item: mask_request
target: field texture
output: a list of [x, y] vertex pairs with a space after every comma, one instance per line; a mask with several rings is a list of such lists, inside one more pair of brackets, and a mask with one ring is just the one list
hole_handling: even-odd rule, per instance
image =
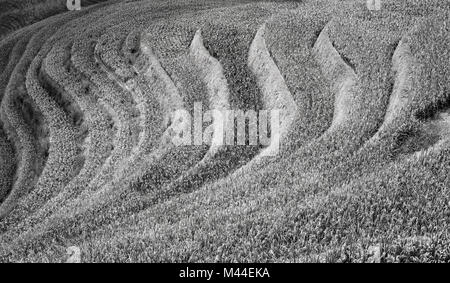
[[[117, 0], [107, 1], [81, 0], [81, 11], [69, 11], [64, 0], [0, 0], [0, 262], [66, 262], [68, 247], [77, 246], [84, 262], [450, 262], [450, 0], [381, 0], [381, 10], [370, 10], [365, 0], [321, 0], [287, 1], [215, 0]], [[174, 141], [174, 132], [181, 127], [195, 128], [172, 114], [182, 110], [194, 116], [200, 102], [204, 110], [281, 111], [279, 127], [269, 134], [279, 137], [279, 152], [272, 156], [273, 145], [253, 144], [248, 136], [245, 145], [219, 144], [220, 127], [214, 123], [197, 125], [201, 132], [210, 130], [210, 142], [179, 146]]]

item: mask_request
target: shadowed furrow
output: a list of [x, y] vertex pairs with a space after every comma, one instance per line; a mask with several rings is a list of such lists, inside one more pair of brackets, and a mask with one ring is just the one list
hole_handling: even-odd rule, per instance
[[324, 11], [315, 7], [305, 7], [298, 11], [290, 11], [276, 15], [267, 22], [264, 37], [268, 51], [281, 74], [292, 96], [297, 108], [295, 119], [292, 124], [292, 129], [288, 132], [284, 142], [280, 146], [280, 158], [285, 157], [313, 139], [317, 138], [329, 128], [332, 119], [334, 98], [314, 54], [311, 42], [316, 42], [318, 36], [329, 19], [329, 10]]
[[248, 63], [250, 68], [256, 76], [256, 79], [263, 96], [262, 100], [265, 109], [279, 111], [277, 119], [280, 121], [274, 121], [272, 116], [272, 122], [279, 125], [276, 129], [277, 132], [271, 132], [271, 144], [266, 148], [256, 157], [251, 161], [254, 161], [261, 157], [276, 155], [281, 143], [286, 139], [287, 133], [291, 128], [298, 110], [295, 102], [279, 70], [272, 59], [267, 48], [264, 37], [266, 28], [264, 23], [258, 30], [250, 47]]
[[[0, 200], [0, 204], [4, 201], [12, 189], [15, 178], [16, 180], [15, 174], [18, 164], [19, 154], [15, 153], [16, 149], [19, 149], [19, 144], [17, 144], [17, 138], [14, 137], [14, 133], [10, 130], [9, 136], [4, 127], [4, 123], [9, 127], [9, 122], [5, 114], [0, 115], [0, 124], [2, 156], [0, 169], [2, 173], [1, 181]], [[8, 51], [8, 60], [3, 69], [3, 71], [0, 75], [0, 101], [3, 101], [5, 90], [9, 81], [12, 72], [19, 61], [24, 51], [28, 41], [25, 37], [21, 37], [8, 43], [13, 43], [13, 47]]]
[[[227, 82], [220, 64], [216, 59], [212, 57], [203, 45], [203, 40], [200, 29], [198, 30], [193, 39], [190, 48], [190, 55], [193, 59], [195, 64], [199, 70], [202, 78], [207, 87], [209, 99], [209, 109], [218, 111], [224, 113], [225, 111], [230, 109], [229, 100], [230, 94], [227, 86]], [[201, 162], [208, 162], [204, 159], [213, 158], [222, 145], [224, 137], [223, 134], [224, 128], [223, 121], [218, 121], [214, 117], [212, 122], [214, 129], [212, 134], [210, 147], [205, 157]]]
[[98, 69], [94, 63], [94, 47], [92, 42], [87, 42], [83, 39], [75, 42], [72, 48], [72, 52], [75, 66], [82, 71], [84, 75], [91, 78], [96, 87], [93, 91], [99, 90], [96, 94], [107, 110], [112, 116], [117, 128], [117, 131], [114, 143], [114, 148], [111, 154], [108, 158], [102, 169], [91, 182], [90, 186], [98, 186], [104, 183], [112, 176], [113, 168], [122, 158], [130, 153], [132, 148], [135, 143], [137, 133], [132, 130], [132, 124], [134, 124], [134, 115], [131, 106], [132, 103], [129, 96], [109, 79], [107, 75], [99, 71], [92, 71]]
[[139, 46], [140, 38], [139, 34], [134, 33], [134, 47], [128, 43], [129, 49], [134, 49], [134, 52], [129, 51], [127, 55], [119, 53], [121, 49], [128, 49], [120, 46], [123, 42], [122, 38], [126, 35], [127, 30], [142, 27], [148, 20], [144, 13], [141, 18], [136, 21], [126, 22], [111, 28], [115, 35], [110, 38], [103, 36], [101, 40], [105, 38], [109, 40], [109, 44], [101, 43], [97, 44], [99, 56], [96, 57], [107, 74], [118, 84], [132, 95], [136, 103], [141, 116], [139, 125], [141, 130], [137, 146], [133, 148], [132, 153], [117, 170], [115, 175], [114, 182], [118, 182], [121, 179], [133, 173], [141, 167], [147, 155], [154, 149], [158, 148], [157, 143], [165, 129], [163, 128], [167, 123], [170, 113], [165, 113], [163, 109], [160, 105], [163, 98], [158, 91], [153, 90], [154, 86], [152, 81], [146, 81], [145, 77], [146, 69], [148, 64], [142, 62], [146, 61], [141, 54]]
[[314, 47], [317, 54], [317, 60], [321, 63], [323, 75], [332, 83], [331, 87], [333, 92], [336, 93], [334, 108], [334, 114], [332, 123], [329, 131], [337, 127], [340, 123], [344, 123], [345, 119], [349, 119], [348, 115], [349, 113], [348, 106], [353, 105], [349, 100], [351, 97], [345, 94], [347, 92], [351, 92], [356, 83], [357, 77], [354, 70], [346, 63], [344, 61], [334, 47], [327, 33], [328, 29], [326, 26], [321, 32]]

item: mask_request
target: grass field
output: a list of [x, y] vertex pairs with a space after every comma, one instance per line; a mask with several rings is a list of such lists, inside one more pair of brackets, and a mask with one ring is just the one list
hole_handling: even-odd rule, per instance
[[[207, 0], [145, 1], [82, 1], [81, 11], [68, 11], [63, 2], [55, 0], [0, 1], [0, 262], [66, 262], [68, 246], [80, 247], [82, 262], [450, 262], [450, 10], [450, 0], [382, 0], [381, 10], [369, 10], [364, 0], [243, 1]], [[264, 156], [269, 149], [262, 145], [220, 145], [213, 138], [221, 135], [219, 126], [210, 127], [212, 143], [177, 146], [173, 141], [174, 130], [187, 124], [171, 115], [182, 108], [195, 117], [195, 103], [201, 102], [204, 110], [230, 110], [255, 111], [280, 109], [280, 151], [274, 156]]]

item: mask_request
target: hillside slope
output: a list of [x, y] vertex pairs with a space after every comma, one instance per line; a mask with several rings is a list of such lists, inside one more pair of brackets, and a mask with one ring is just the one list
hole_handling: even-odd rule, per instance
[[[84, 262], [370, 262], [450, 262], [450, 64], [450, 0], [383, 0], [381, 10], [369, 10], [364, 1], [350, 0], [258, 1], [192, 0], [162, 1], [85, 1], [80, 11], [69, 11], [57, 1], [24, 1], [20, 5], [10, 0], [0, 0], [0, 228], [0, 262], [65, 262], [67, 246], [78, 246]], [[242, 125], [221, 115], [231, 110], [245, 120]], [[235, 137], [223, 136], [223, 125], [231, 125]], [[201, 122], [194, 118], [210, 109]], [[380, 249], [380, 258], [374, 258], [373, 249]]]

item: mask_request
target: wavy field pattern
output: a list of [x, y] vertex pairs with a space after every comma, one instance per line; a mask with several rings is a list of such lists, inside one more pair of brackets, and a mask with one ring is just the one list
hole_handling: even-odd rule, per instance
[[[450, 262], [450, 1], [384, 0], [380, 11], [368, 10], [365, 1], [347, 0], [261, 1], [189, 0], [165, 1], [82, 1], [81, 11], [68, 11], [64, 1], [0, 1], [0, 262], [66, 262], [66, 248], [75, 246], [84, 262], [134, 261], [139, 262], [317, 262], [363, 262], [375, 260], [389, 262]], [[224, 136], [224, 126], [216, 116], [203, 121], [182, 119], [173, 113], [196, 117], [209, 110], [218, 113], [270, 113], [269, 121], [278, 125], [271, 128], [260, 120], [256, 122], [260, 142], [263, 125], [270, 133], [270, 144], [253, 144], [247, 135], [245, 145], [235, 144], [237, 136]], [[174, 138], [187, 138], [193, 143], [178, 145]], [[228, 125], [239, 134], [239, 124], [227, 119]], [[379, 259], [372, 259], [374, 246], [382, 251]], [[251, 118], [242, 129], [251, 131]]]

